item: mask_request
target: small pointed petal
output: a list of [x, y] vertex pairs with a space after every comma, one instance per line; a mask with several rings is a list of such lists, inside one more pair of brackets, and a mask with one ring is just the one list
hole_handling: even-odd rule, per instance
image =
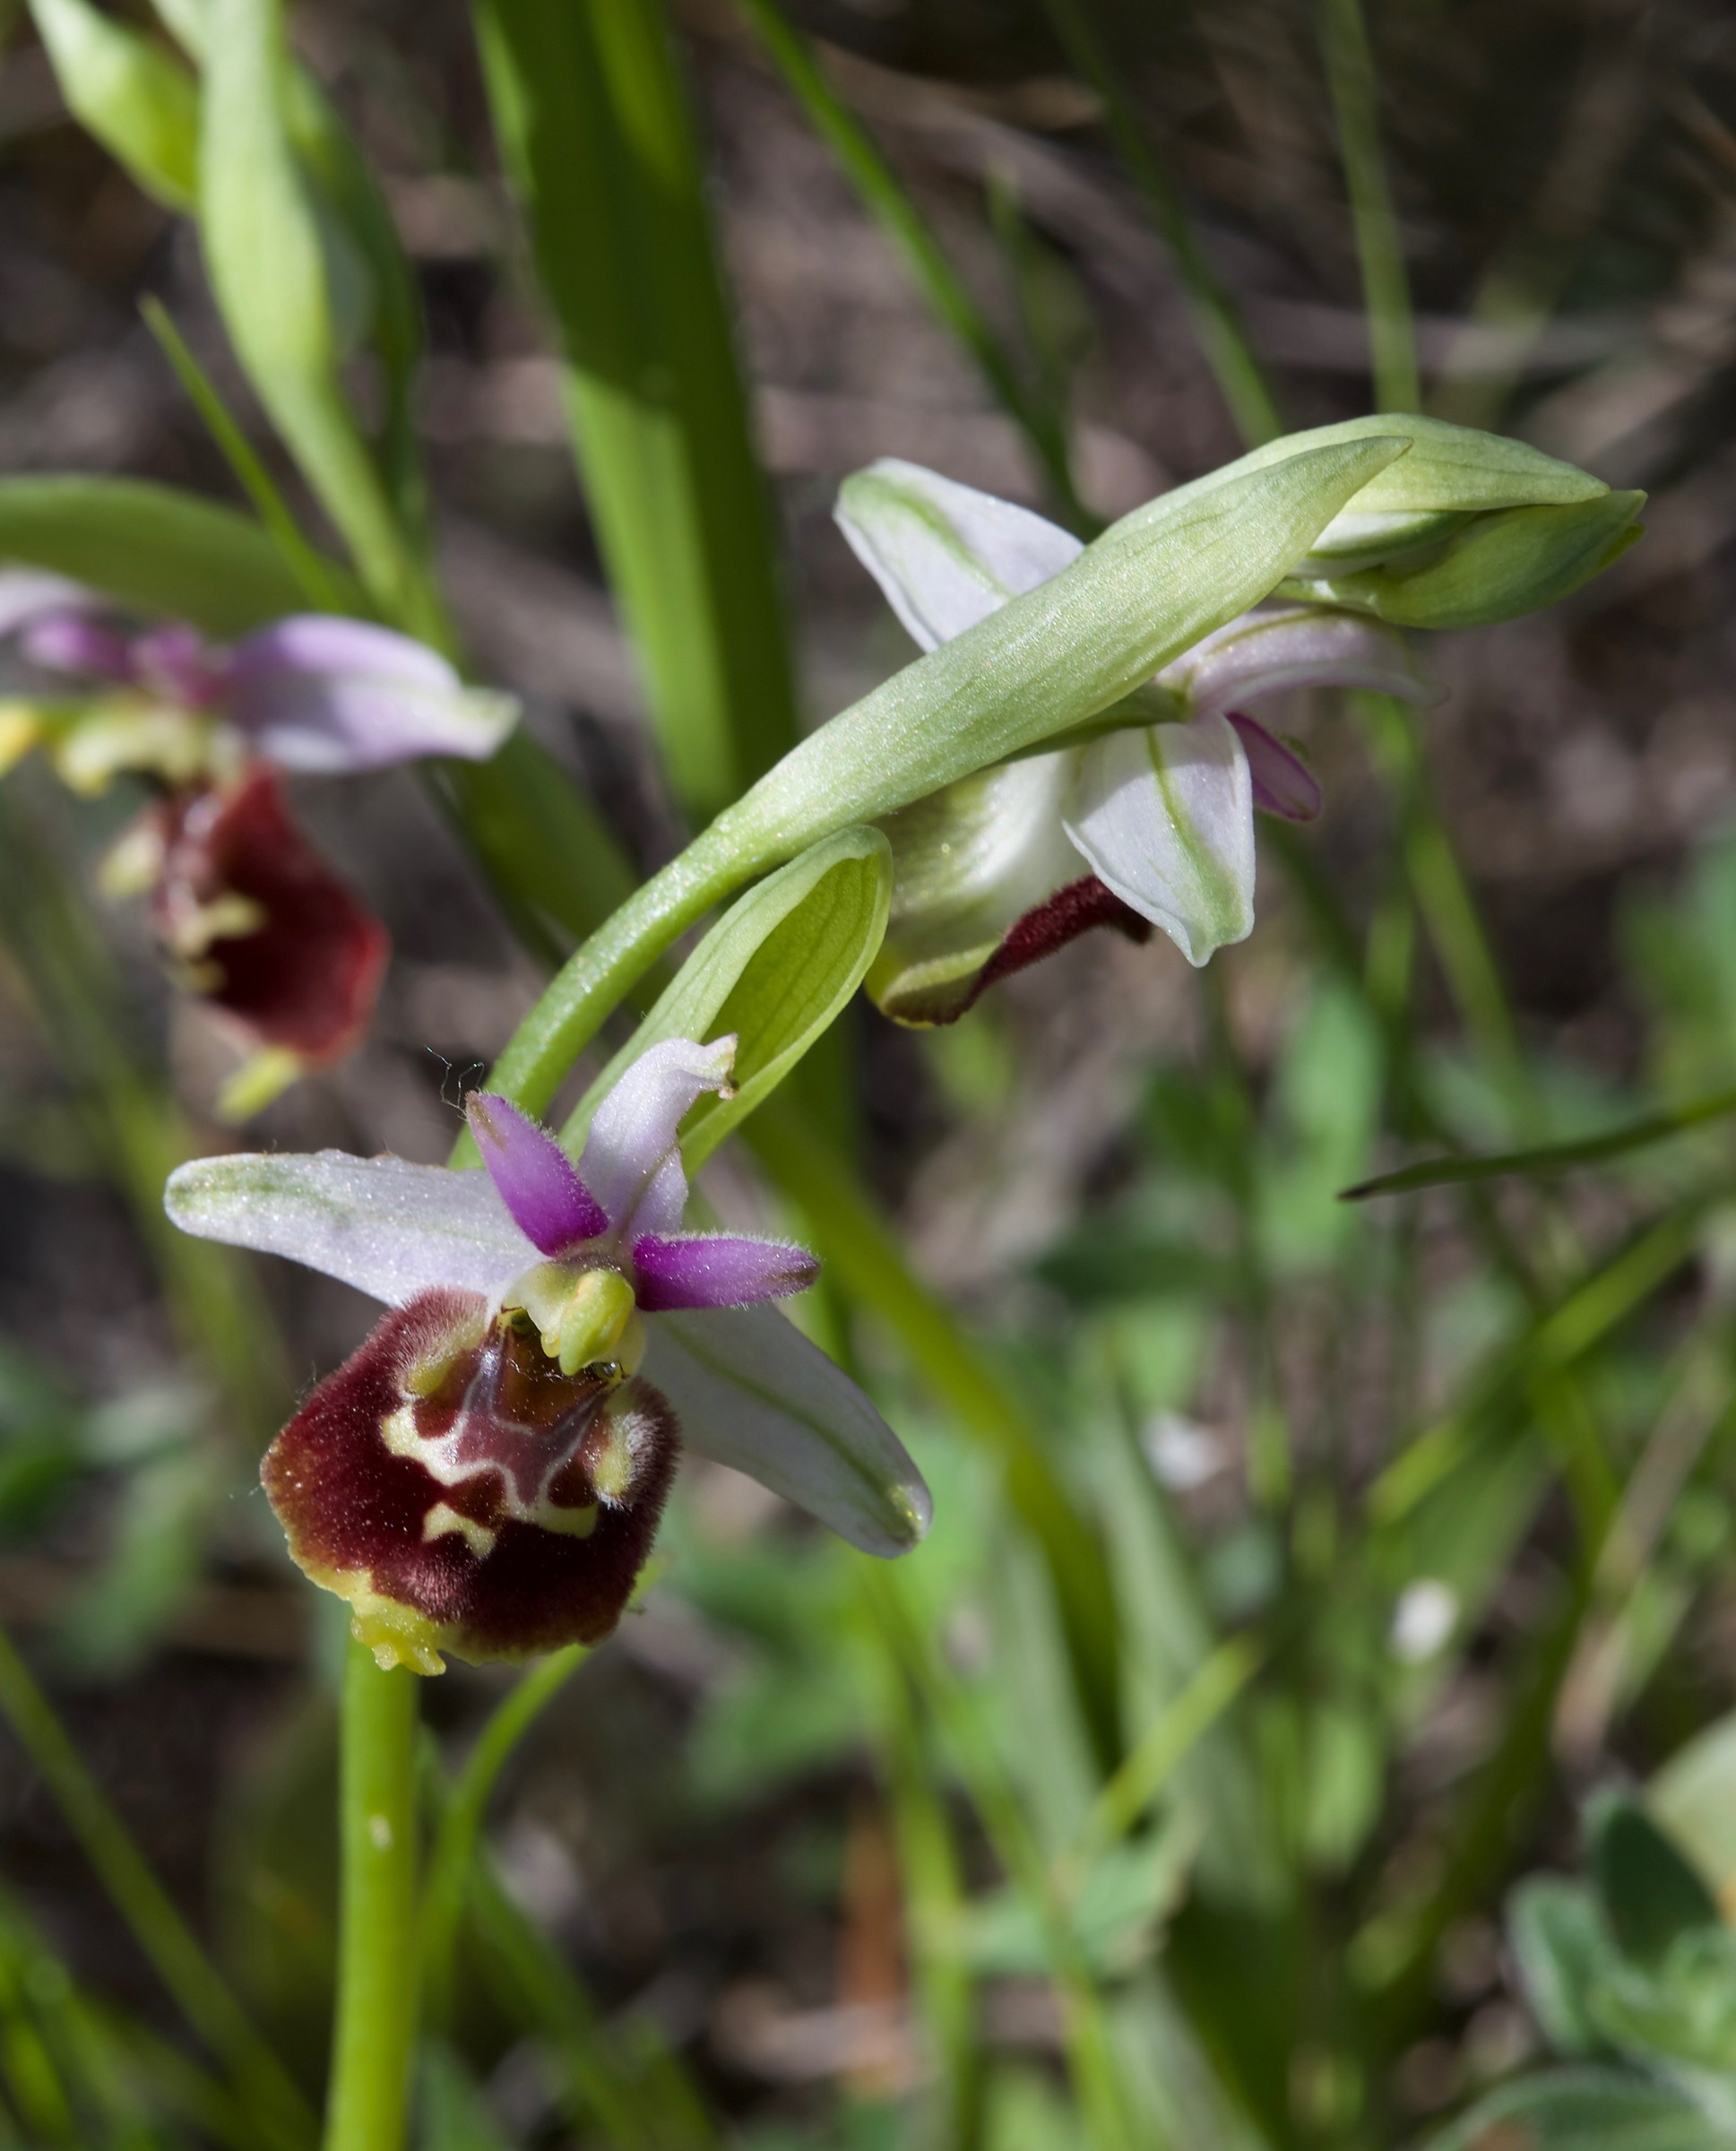
[[194, 627], [174, 623], [134, 637], [130, 653], [133, 677], [140, 687], [172, 704], [200, 709], [217, 700], [224, 680], [224, 664]]
[[288, 1257], [395, 1306], [437, 1287], [455, 1287], [492, 1296], [535, 1259], [536, 1251], [514, 1222], [488, 1173], [328, 1151], [312, 1154], [236, 1153], [188, 1162], [169, 1176], [164, 1204], [171, 1221], [190, 1234]]
[[1160, 685], [1182, 696], [1189, 717], [1219, 714], [1293, 687], [1332, 687], [1389, 693], [1423, 707], [1439, 699], [1442, 691], [1422, 673], [1399, 632], [1363, 616], [1319, 606], [1251, 611], [1208, 636], [1158, 675]]
[[1319, 785], [1299, 755], [1255, 720], [1233, 710], [1225, 713], [1240, 741], [1248, 759], [1256, 809], [1302, 823], [1317, 818], [1324, 803]]
[[46, 670], [79, 675], [89, 678], [120, 683], [129, 682], [133, 676], [132, 647], [127, 636], [82, 610], [43, 611], [22, 626], [19, 648], [29, 662]]
[[933, 1511], [928, 1491], [909, 1455], [863, 1392], [773, 1308], [752, 1309], [666, 1314], [651, 1323], [644, 1377], [675, 1405], [686, 1447], [754, 1477], [865, 1551], [888, 1558], [906, 1551], [926, 1534]]
[[521, 1230], [544, 1257], [554, 1258], [607, 1231], [609, 1220], [554, 1136], [502, 1097], [473, 1091], [466, 1102], [466, 1117], [484, 1162], [502, 1198]]
[[1235, 730], [1222, 715], [1186, 724], [1164, 724], [1109, 735], [1085, 749], [1067, 826], [1069, 836], [1109, 888], [1169, 935], [1195, 966], [1203, 965], [1216, 947], [1244, 939], [1252, 929], [1255, 874], [1252, 787], [1248, 760]]
[[820, 1264], [811, 1253], [797, 1245], [750, 1237], [708, 1234], [669, 1236], [645, 1233], [633, 1243], [631, 1253], [638, 1306], [647, 1313], [700, 1308], [738, 1308], [786, 1297], [810, 1288], [819, 1274]]
[[1034, 589], [1071, 564], [1084, 549], [1073, 534], [1023, 508], [898, 459], [883, 459], [843, 482], [833, 514], [851, 548], [876, 580], [903, 625], [922, 649], [930, 651], [985, 618], [1012, 597]]
[[258, 753], [286, 769], [312, 773], [340, 773], [376, 768], [420, 756], [446, 756], [479, 760], [491, 756], [516, 721], [519, 708], [511, 696], [465, 688], [452, 665], [428, 646], [377, 626], [331, 616], [307, 615], [285, 618], [238, 644], [230, 653], [226, 674], [226, 712]]
[[725, 1088], [733, 1062], [737, 1040], [731, 1035], [705, 1045], [680, 1038], [666, 1040], [638, 1058], [603, 1100], [593, 1117], [578, 1171], [582, 1180], [605, 1211], [611, 1226], [625, 1238], [644, 1232], [670, 1233], [679, 1231], [687, 1190], [678, 1143], [678, 1124], [701, 1093]]

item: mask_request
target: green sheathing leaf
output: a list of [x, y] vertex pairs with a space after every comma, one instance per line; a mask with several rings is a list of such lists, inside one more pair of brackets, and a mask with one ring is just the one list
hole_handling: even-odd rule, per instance
[[[226, 637], [306, 606], [302, 587], [272, 537], [246, 515], [166, 487], [127, 479], [49, 477], [0, 480], [0, 559], [57, 573], [94, 588], [129, 610], [186, 619], [212, 636]], [[325, 564], [341, 589], [347, 580], [335, 566]]]
[[885, 935], [893, 874], [890, 847], [879, 832], [856, 827], [816, 845], [743, 897], [710, 932], [630, 1040], [590, 1089], [563, 1131], [563, 1142], [576, 1149], [598, 1103], [634, 1059], [658, 1042], [675, 1036], [707, 1041], [734, 1032], [738, 1040], [730, 1095], [701, 1099], [687, 1119], [682, 1146], [689, 1169], [695, 1169], [817, 1042], [860, 983]]
[[199, 106], [197, 88], [189, 74], [168, 53], [124, 23], [80, 0], [30, 0], [30, 12], [71, 114], [124, 166], [143, 189], [171, 210], [190, 211], [196, 202], [198, 187]]
[[477, 26], [504, 164], [528, 218], [540, 279], [565, 343], [567, 402], [586, 490], [607, 566], [644, 666], [653, 721], [677, 794], [695, 816], [710, 816], [775, 762], [794, 741], [793, 691], [775, 573], [769, 514], [755, 455], [687, 104], [658, 0], [481, 0]]

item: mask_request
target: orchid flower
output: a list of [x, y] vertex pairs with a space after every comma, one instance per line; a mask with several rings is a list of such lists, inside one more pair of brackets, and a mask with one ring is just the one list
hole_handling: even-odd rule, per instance
[[445, 660], [419, 643], [367, 622], [315, 615], [285, 618], [225, 649], [180, 623], [129, 630], [91, 592], [53, 575], [0, 574], [0, 627], [35, 667], [79, 678], [82, 691], [63, 701], [17, 701], [0, 709], [0, 771], [39, 742], [73, 790], [100, 791], [123, 770], [145, 777], [160, 793], [111, 852], [103, 877], [111, 892], [143, 894], [177, 984], [218, 1009], [256, 1050], [225, 1093], [224, 1109], [241, 1118], [308, 1067], [330, 1064], [357, 1045], [367, 1028], [390, 950], [384, 927], [310, 845], [293, 820], [277, 773], [350, 773], [424, 756], [489, 756], [517, 719], [511, 697], [467, 688]]
[[289, 1257], [384, 1300], [390, 1310], [352, 1357], [315, 1388], [266, 1454], [262, 1478], [298, 1565], [351, 1604], [354, 1630], [383, 1663], [439, 1672], [444, 1651], [471, 1660], [514, 1657], [608, 1635], [621, 1615], [651, 1547], [680, 1441], [797, 1502], [859, 1549], [886, 1557], [908, 1550], [927, 1531], [931, 1506], [920, 1473], [866, 1395], [766, 1302], [805, 1290], [819, 1267], [807, 1250], [781, 1241], [682, 1230], [687, 1192], [677, 1128], [698, 1096], [728, 1086], [736, 1039], [668, 1040], [635, 1060], [598, 1108], [576, 1167], [551, 1135], [501, 1097], [472, 1093], [466, 1111], [486, 1172], [343, 1154], [231, 1155], [184, 1165], [168, 1179], [168, 1214], [186, 1231]]
[[[1319, 812], [1320, 790], [1297, 752], [1245, 713], [1248, 704], [1288, 688], [1316, 684], [1372, 688], [1422, 703], [1433, 697], [1396, 632], [1359, 614], [1314, 606], [1272, 604], [1245, 614], [1198, 644], [1121, 705], [1090, 738], [989, 768], [887, 818], [897, 873], [886, 941], [867, 984], [880, 1007], [906, 1023], [946, 1023], [964, 1012], [986, 987], [1096, 925], [1112, 925], [1141, 940], [1159, 927], [1196, 966], [1251, 931], [1255, 880], [1254, 809], [1306, 820]], [[888, 459], [846, 480], [834, 512], [842, 531], [917, 644], [930, 651], [1065, 569], [1083, 549], [1077, 538], [1038, 515], [915, 465]]]

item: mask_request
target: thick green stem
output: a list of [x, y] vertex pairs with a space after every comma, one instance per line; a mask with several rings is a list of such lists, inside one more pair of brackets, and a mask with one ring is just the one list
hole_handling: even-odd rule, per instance
[[419, 2002], [415, 1773], [419, 1678], [402, 1669], [382, 1672], [367, 1646], [350, 1642], [343, 1690], [341, 1791], [341, 1899], [335, 2040], [328, 2096], [324, 2151], [399, 2151], [405, 2137], [410, 2062]]

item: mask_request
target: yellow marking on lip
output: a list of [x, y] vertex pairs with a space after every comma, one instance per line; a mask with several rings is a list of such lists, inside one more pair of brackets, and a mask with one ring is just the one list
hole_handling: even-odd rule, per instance
[[498, 1536], [494, 1530], [474, 1519], [462, 1514], [445, 1502], [437, 1502], [426, 1514], [422, 1533], [423, 1542], [429, 1543], [445, 1535], [460, 1535], [478, 1558], [486, 1558], [493, 1550]]

